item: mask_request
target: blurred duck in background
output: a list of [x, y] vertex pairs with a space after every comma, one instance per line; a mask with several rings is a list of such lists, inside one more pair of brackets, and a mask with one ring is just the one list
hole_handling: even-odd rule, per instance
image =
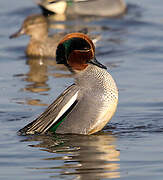
[[[23, 23], [20, 29], [15, 33], [10, 36], [10, 38], [14, 38], [18, 37], [22, 35], [26, 35], [30, 36], [30, 40], [26, 48], [25, 52], [28, 57], [36, 58], [40, 57], [47, 58], [55, 58], [56, 54], [56, 49], [59, 42], [67, 33], [65, 32], [58, 32], [51, 36], [49, 36], [48, 31], [49, 26], [48, 19], [43, 15], [37, 14], [35, 15], [31, 15], [26, 18]], [[92, 35], [91, 38], [92, 38], [94, 43], [95, 43], [99, 40], [101, 36], [97, 35]], [[87, 28], [85, 28], [80, 30], [77, 32], [81, 32], [87, 34], [88, 32]]]
[[65, 13], [69, 15], [76, 15], [101, 16], [105, 16], [112, 17], [119, 16], [124, 14], [126, 10], [126, 5], [124, 1], [122, 0], [40, 0], [38, 3], [38, 4], [42, 10], [44, 15], [51, 14], [61, 14]]
[[31, 15], [26, 18], [23, 23], [19, 31], [11, 35], [10, 38], [14, 38], [18, 37], [22, 35], [26, 35], [30, 36], [30, 40], [26, 48], [25, 52], [28, 57], [39, 57], [54, 58], [57, 45], [60, 40], [65, 34], [66, 33], [57, 33], [53, 36], [51, 38], [48, 34], [48, 22], [47, 18], [42, 15], [38, 14], [36, 15]]

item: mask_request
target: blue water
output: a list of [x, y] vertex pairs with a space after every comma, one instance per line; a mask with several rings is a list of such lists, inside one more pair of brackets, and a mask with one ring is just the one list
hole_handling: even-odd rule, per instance
[[[108, 70], [112, 75], [116, 81], [119, 89], [119, 103], [117, 111], [110, 123], [104, 129], [104, 130], [96, 135], [86, 136], [80, 136], [74, 135], [49, 137], [51, 136], [38, 136], [32, 137], [18, 136], [16, 132], [39, 115], [60, 93], [64, 89], [74, 81], [68, 78], [56, 78], [55, 74], [63, 71], [55, 68], [52, 61], [47, 62], [42, 60], [36, 61], [25, 57], [24, 51], [29, 39], [28, 37], [24, 36], [17, 39], [9, 39], [8, 37], [19, 29], [23, 21], [28, 15], [41, 12], [33, 1], [12, 0], [0, 1], [1, 8], [0, 15], [0, 36], [1, 40], [0, 47], [0, 129], [0, 179], [7, 180], [11, 179], [15, 180], [20, 179], [26, 180], [71, 179], [93, 180], [106, 179], [113, 179], [136, 180], [140, 179], [157, 180], [162, 180], [163, 176], [163, 145], [162, 141], [163, 137], [163, 61], [163, 2], [159, 0], [154, 1], [150, 0], [127, 1], [128, 7], [127, 13], [122, 17], [115, 19], [87, 17], [80, 17], [73, 19], [67, 19], [66, 22], [59, 21], [57, 27], [70, 30], [81, 28], [87, 26], [90, 30], [92, 34], [99, 34], [103, 37], [97, 44], [97, 59], [108, 67]], [[56, 31], [53, 27], [50, 30], [51, 34]]]

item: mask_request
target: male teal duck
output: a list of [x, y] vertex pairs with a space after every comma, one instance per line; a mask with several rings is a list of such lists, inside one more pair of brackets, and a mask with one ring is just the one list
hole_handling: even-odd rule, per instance
[[98, 62], [95, 56], [95, 47], [93, 43], [87, 35], [80, 33], [72, 33], [65, 36], [60, 42], [57, 48], [56, 53], [56, 59], [57, 63], [65, 65], [72, 73], [76, 82], [67, 88], [38, 118], [23, 128], [24, 129], [19, 130], [19, 134], [25, 135], [30, 134], [38, 134], [36, 133], [44, 134], [50, 131], [55, 133], [64, 134], [78, 134], [89, 135], [97, 132], [101, 130], [110, 120], [114, 114], [116, 110], [118, 102], [118, 90], [115, 82], [112, 77], [107, 71], [105, 66]]

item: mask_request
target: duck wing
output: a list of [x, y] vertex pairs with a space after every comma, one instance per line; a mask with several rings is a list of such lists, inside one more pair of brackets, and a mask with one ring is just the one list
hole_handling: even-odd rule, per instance
[[19, 135], [36, 134], [36, 133], [43, 134], [45, 133], [52, 128], [52, 131], [55, 131], [56, 129], [69, 113], [75, 106], [78, 102], [78, 98], [79, 88], [74, 84], [70, 86], [69, 86], [44, 112], [36, 119], [34, 121], [27, 125], [23, 128], [18, 131], [18, 133]]

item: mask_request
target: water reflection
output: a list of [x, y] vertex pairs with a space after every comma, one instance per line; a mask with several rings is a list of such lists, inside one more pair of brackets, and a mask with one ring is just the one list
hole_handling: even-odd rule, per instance
[[48, 15], [48, 19], [50, 23], [49, 24], [49, 28], [57, 29], [64, 30], [66, 29], [66, 24], [63, 23], [67, 20], [67, 18], [65, 14], [54, 14], [49, 16]]
[[[26, 63], [29, 67], [29, 71], [25, 74], [23, 76], [23, 80], [27, 82], [24, 88], [21, 89], [24, 91], [28, 91], [34, 93], [40, 93], [43, 95], [47, 95], [47, 93], [50, 89], [48, 82], [49, 75], [51, 75], [55, 77], [63, 77], [58, 73], [56, 72], [59, 70], [67, 70], [65, 66], [61, 65], [57, 65], [55, 60], [46, 59], [40, 58], [29, 58], [26, 62]], [[31, 105], [44, 106], [48, 104], [42, 103], [40, 99], [26, 99], [23, 103]], [[50, 73], [50, 71], [54, 71], [53, 70], [57, 73]]]
[[45, 92], [50, 90], [50, 89], [47, 83], [46, 83], [48, 79], [47, 70], [47, 65], [46, 61], [45, 61], [42, 59], [29, 59], [27, 62], [27, 63], [29, 66], [29, 71], [26, 75], [25, 81], [30, 82], [29, 85], [28, 83], [24, 89], [25, 90], [32, 92]]
[[[50, 172], [50, 176], [55, 178], [58, 177], [62, 177], [66, 175], [72, 176], [76, 179], [81, 179], [98, 180], [102, 178], [120, 178], [119, 168], [119, 164], [120, 158], [119, 160], [120, 152], [116, 148], [115, 141], [116, 143], [116, 139], [113, 135], [107, 134], [84, 136], [74, 135], [72, 136], [68, 135], [52, 137], [50, 136], [36, 136], [31, 138], [25, 141], [41, 141], [36, 145], [29, 145], [33, 147], [41, 148], [41, 150], [46, 151], [52, 153], [49, 158], [45, 158], [42, 160], [48, 161], [51, 166], [47, 167], [32, 167], [32, 169], [38, 169], [46, 173]], [[62, 164], [59, 166], [54, 166], [54, 164]], [[49, 161], [57, 161], [52, 163]], [[60, 161], [61, 163], [57, 162]]]
[[48, 59], [40, 58], [38, 59], [30, 58], [25, 62], [29, 65], [29, 70], [27, 74], [26, 72], [26, 78], [24, 80], [28, 82], [30, 82], [30, 84], [27, 84], [25, 88], [23, 89], [32, 92], [45, 92], [50, 90], [50, 88], [47, 82], [48, 81], [48, 77], [50, 74], [50, 70], [56, 70], [54, 71], [62, 70], [67, 71], [67, 68], [63, 65], [56, 64], [56, 62], [57, 61]]

